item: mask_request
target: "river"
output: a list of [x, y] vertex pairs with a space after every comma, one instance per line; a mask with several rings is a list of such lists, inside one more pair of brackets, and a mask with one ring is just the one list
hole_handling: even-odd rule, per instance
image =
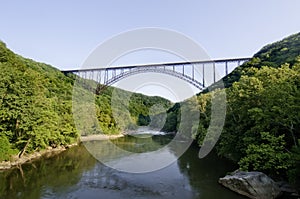
[[[168, 166], [155, 171], [139, 173], [126, 172], [115, 169], [121, 164], [125, 164], [132, 161], [126, 157], [122, 156], [114, 156], [110, 163], [114, 168], [98, 161], [87, 150], [91, 146], [96, 147], [98, 152], [107, 153], [107, 144], [111, 143], [128, 151], [135, 152], [134, 158], [143, 157], [145, 167], [150, 164], [147, 159], [147, 152], [159, 151], [155, 153], [166, 159], [173, 157], [176, 152], [168, 144], [172, 141], [173, 137], [169, 135], [154, 134], [130, 135], [113, 140], [105, 140], [91, 141], [79, 146], [73, 147], [57, 155], [48, 157], [43, 157], [38, 160], [25, 164], [18, 168], [0, 172], [0, 199], [15, 199], [19, 198], [26, 199], [92, 199], [100, 198], [107, 199], [133, 198], [142, 199], [162, 198], [171, 199], [192, 199], [196, 198], [207, 199], [213, 199], [217, 198], [228, 199], [238, 199], [245, 198], [231, 191], [218, 184], [218, 178], [235, 169], [237, 166], [224, 159], [220, 158], [213, 152], [203, 159], [198, 159], [198, 154], [199, 148], [193, 143], [180, 158]], [[135, 168], [144, 166], [135, 164]], [[162, 147], [167, 150], [156, 150]]]

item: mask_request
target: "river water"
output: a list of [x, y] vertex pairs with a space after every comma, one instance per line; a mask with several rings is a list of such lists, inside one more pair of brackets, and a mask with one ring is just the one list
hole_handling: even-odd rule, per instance
[[[235, 170], [236, 166], [226, 160], [220, 158], [212, 152], [206, 157], [202, 159], [198, 159], [198, 154], [199, 148], [193, 143], [180, 158], [168, 166], [155, 171], [139, 173], [126, 172], [115, 169], [121, 164], [126, 164], [134, 160], [123, 156], [114, 156], [109, 164], [117, 166], [112, 168], [102, 163], [94, 158], [95, 154], [91, 155], [88, 150], [92, 146], [97, 149], [98, 153], [110, 154], [107, 146], [108, 142], [122, 148], [126, 151], [135, 152], [134, 158], [143, 157], [145, 167], [151, 164], [147, 158], [147, 152], [156, 151], [163, 159], [167, 159], [177, 153], [167, 146], [173, 138], [169, 135], [153, 135], [156, 133], [145, 135], [127, 136], [113, 140], [91, 141], [85, 144], [71, 148], [57, 155], [49, 157], [45, 157], [17, 168], [2, 172], [0, 172], [0, 199], [14, 199], [18, 198], [27, 199], [96, 199], [122, 199], [120, 198], [141, 199], [163, 198], [170, 199], [192, 199], [196, 198], [207, 199], [223, 198], [224, 199], [238, 199], [243, 197], [230, 191], [218, 184], [218, 178], [224, 176], [227, 172]], [[131, 167], [143, 167], [142, 165], [136, 164]], [[167, 150], [156, 150], [163, 147]]]

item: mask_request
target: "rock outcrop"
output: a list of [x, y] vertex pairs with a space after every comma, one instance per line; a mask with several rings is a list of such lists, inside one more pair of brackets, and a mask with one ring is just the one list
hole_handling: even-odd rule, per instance
[[276, 198], [281, 195], [281, 192], [278, 185], [269, 177], [263, 173], [261, 172], [250, 172], [236, 171], [231, 174], [219, 179], [219, 183], [220, 183], [224, 186], [240, 194], [248, 197], [254, 199], [272, 199]]

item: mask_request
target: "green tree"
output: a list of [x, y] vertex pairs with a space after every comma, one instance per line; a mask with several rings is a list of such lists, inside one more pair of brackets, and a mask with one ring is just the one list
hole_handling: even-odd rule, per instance
[[240, 168], [244, 170], [256, 170], [263, 171], [269, 173], [273, 173], [278, 174], [287, 172], [291, 166], [290, 162], [291, 154], [285, 150], [286, 144], [284, 140], [284, 135], [276, 137], [268, 132], [261, 132], [261, 141], [257, 141], [253, 144], [248, 145], [246, 150], [246, 154], [239, 162]]

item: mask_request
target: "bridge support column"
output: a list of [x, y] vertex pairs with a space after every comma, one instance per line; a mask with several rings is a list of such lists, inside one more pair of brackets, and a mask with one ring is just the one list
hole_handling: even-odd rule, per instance
[[213, 81], [215, 84], [216, 80], [216, 72], [215, 69], [216, 71], [215, 64], [215, 63], [213, 63]]
[[192, 65], [192, 79], [195, 80], [194, 75], [194, 65]]
[[226, 60], [225, 65], [225, 73], [227, 77], [228, 74], [228, 62]]
[[205, 86], [205, 64], [202, 64], [202, 84], [204, 88]]

